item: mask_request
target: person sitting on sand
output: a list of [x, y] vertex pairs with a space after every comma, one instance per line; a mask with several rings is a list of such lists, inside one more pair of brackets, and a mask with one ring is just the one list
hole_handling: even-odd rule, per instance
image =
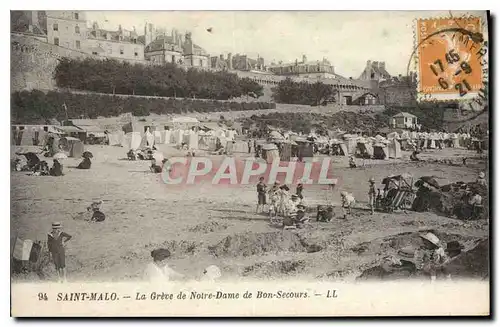
[[413, 161], [420, 161], [420, 160], [417, 156], [419, 153], [419, 151], [415, 150], [415, 152], [414, 150], [410, 156], [410, 160]]
[[436, 280], [437, 271], [440, 266], [444, 264], [448, 259], [448, 257], [445, 252], [438, 237], [432, 233], [427, 233], [420, 236], [423, 241], [422, 245], [417, 251], [415, 255], [416, 261], [416, 268], [422, 271], [426, 274], [430, 276], [432, 282]]
[[87, 206], [87, 211], [92, 211], [92, 216], [90, 220], [92, 222], [101, 222], [105, 221], [106, 218], [105, 214], [101, 211], [100, 210], [101, 204], [102, 206], [102, 201], [96, 201], [98, 202], [93, 202], [88, 208]]
[[152, 158], [154, 159], [151, 159], [151, 164], [150, 168], [151, 172], [156, 173], [161, 173], [162, 171], [162, 167], [158, 165], [157, 166], [156, 159]]
[[127, 156], [128, 160], [134, 161], [137, 160], [137, 155], [134, 150], [132, 150], [132, 149], [128, 151]]
[[480, 218], [483, 212], [482, 196], [479, 193], [479, 191], [477, 187], [473, 187], [475, 188], [472, 188], [470, 197], [468, 203], [470, 215], [469, 219], [476, 219]]
[[11, 161], [11, 170], [14, 171], [20, 171], [22, 170], [22, 166], [21, 159], [17, 158]]
[[77, 169], [90, 169], [91, 167], [91, 162], [90, 158], [84, 157], [82, 163], [81, 161], [77, 167]]
[[322, 206], [318, 206], [317, 211], [317, 216], [316, 221], [323, 222], [329, 222], [333, 219], [334, 215], [333, 208], [332, 206], [326, 206], [328, 207]]
[[53, 161], [53, 165], [50, 169], [49, 172], [50, 176], [63, 176], [63, 167], [56, 158]]
[[355, 199], [352, 194], [349, 193], [345, 191], [340, 192], [342, 204], [343, 214], [343, 218], [346, 219], [347, 219], [347, 215], [349, 215], [351, 214], [351, 210], [355, 203]]
[[487, 187], [487, 181], [485, 177], [486, 177], [484, 172], [481, 171], [478, 176], [477, 180], [476, 181], [477, 184], [483, 187]]
[[47, 162], [46, 161], [42, 161], [36, 165], [33, 170], [33, 175], [36, 176], [48, 176], [49, 174], [49, 167]]
[[306, 209], [305, 205], [301, 204], [298, 204], [297, 207], [297, 212], [295, 220], [297, 225], [299, 228], [303, 226], [305, 224], [309, 222], [309, 217], [306, 216]]
[[350, 156], [349, 161], [349, 167], [352, 168], [356, 168], [357, 166], [356, 164], [353, 156]]
[[151, 251], [151, 257], [153, 258], [153, 262], [149, 263], [146, 268], [144, 274], [144, 279], [152, 283], [164, 283], [169, 281], [172, 279], [180, 279], [184, 277], [184, 275], [176, 272], [167, 265], [167, 259], [172, 255], [168, 249], [161, 248]]

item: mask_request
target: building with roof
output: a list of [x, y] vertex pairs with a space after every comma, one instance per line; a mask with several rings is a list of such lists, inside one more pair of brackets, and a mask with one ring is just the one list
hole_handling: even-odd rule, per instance
[[378, 81], [390, 79], [391, 75], [387, 72], [385, 64], [385, 62], [381, 62], [368, 60], [365, 68], [361, 75], [360, 75], [359, 79], [364, 80], [374, 80]]
[[389, 124], [392, 128], [405, 129], [417, 129], [418, 125], [418, 120], [416, 116], [407, 112], [401, 112], [389, 118]]
[[173, 28], [171, 35], [167, 35], [164, 31], [160, 31], [154, 28], [153, 24], [146, 24], [144, 40], [146, 46], [144, 50], [144, 57], [153, 64], [160, 65], [167, 63], [173, 63], [184, 66], [191, 67], [210, 68], [211, 65], [209, 56], [204, 49], [193, 42], [191, 33], [187, 33], [183, 35]]
[[133, 60], [144, 60], [144, 44], [140, 43], [138, 39], [138, 35], [136, 31], [123, 29], [121, 25], [119, 26], [117, 31], [104, 30], [100, 28], [97, 22], [94, 22], [88, 32], [87, 44], [84, 51], [90, 54], [101, 56]]
[[145, 55], [145, 59], [156, 65], [162, 65], [166, 63], [170, 63], [181, 64], [183, 56], [183, 44], [182, 35], [178, 33], [175, 29], [173, 29], [170, 36], [165, 34], [159, 34], [152, 24], [147, 24], [145, 30], [145, 39], [144, 41], [146, 46], [144, 51]]
[[269, 68], [270, 71], [277, 75], [288, 76], [298, 76], [306, 78], [335, 78], [339, 76], [335, 74], [334, 66], [325, 58], [321, 60], [313, 61], [308, 61], [306, 56], [304, 54], [300, 62], [297, 60], [292, 63], [283, 64], [281, 63], [277, 65], [273, 63]]
[[85, 14], [83, 11], [47, 11], [46, 14], [47, 38], [48, 43], [74, 50], [83, 51], [87, 46], [86, 42], [87, 40], [87, 30]]

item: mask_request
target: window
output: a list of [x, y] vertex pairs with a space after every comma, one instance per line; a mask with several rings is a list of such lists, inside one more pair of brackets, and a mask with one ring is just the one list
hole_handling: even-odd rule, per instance
[[98, 54], [95, 50], [94, 52], [93, 50], [92, 55], [98, 55]]
[[59, 38], [55, 37], [54, 40], [54, 44], [58, 46], [59, 46]]
[[138, 57], [138, 49], [136, 48], [134, 48], [134, 56], [137, 57]]
[[76, 40], [76, 47], [77, 49], [81, 49], [81, 44], [79, 40]]
[[120, 55], [123, 55], [124, 53], [124, 46], [120, 46]]
[[76, 34], [80, 34], [80, 30], [79, 26], [75, 26], [75, 32]]
[[174, 63], [176, 62], [175, 57], [173, 54], [171, 57], [171, 62]]
[[108, 43], [108, 47], [107, 52], [108, 54], [112, 54], [112, 45], [109, 45]]
[[79, 14], [78, 13], [74, 13], [74, 18], [75, 20], [79, 20]]
[[58, 31], [58, 23], [54, 23], [53, 25], [53, 29], [54, 31]]

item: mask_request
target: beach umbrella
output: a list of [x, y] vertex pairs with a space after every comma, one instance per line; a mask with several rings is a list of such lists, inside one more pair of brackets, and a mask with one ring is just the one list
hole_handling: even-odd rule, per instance
[[93, 154], [89, 151], [85, 151], [82, 155], [83, 158], [93, 158]]
[[63, 159], [67, 159], [68, 157], [65, 153], [61, 152], [56, 153], [53, 157], [53, 159], [57, 159], [58, 160]]

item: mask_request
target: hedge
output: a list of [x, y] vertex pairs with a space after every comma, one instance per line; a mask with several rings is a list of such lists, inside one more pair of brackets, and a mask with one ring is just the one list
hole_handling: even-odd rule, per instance
[[90, 118], [119, 116], [124, 113], [131, 113], [136, 116], [147, 116], [151, 113], [162, 114], [180, 114], [192, 112], [203, 112], [207, 113], [221, 111], [238, 111], [272, 109], [276, 108], [276, 103], [259, 102], [243, 103], [211, 100], [150, 98], [91, 94], [78, 94], [67, 92], [61, 92], [51, 91], [47, 93], [37, 90], [16, 92], [11, 94], [11, 116], [14, 123], [43, 123], [52, 118], [63, 120], [67, 117], [63, 106], [66, 105], [68, 117], [73, 119], [83, 117]]

